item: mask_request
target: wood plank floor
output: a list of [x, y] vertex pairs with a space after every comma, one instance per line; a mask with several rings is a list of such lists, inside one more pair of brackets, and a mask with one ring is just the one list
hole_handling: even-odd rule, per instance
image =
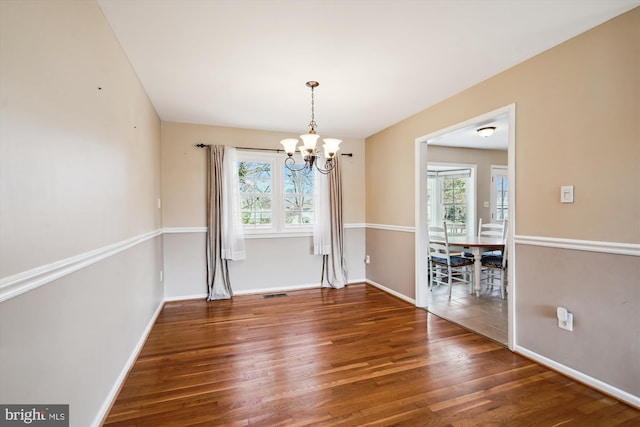
[[165, 305], [105, 422], [105, 426], [219, 426], [292, 426], [315, 425], [350, 426], [640, 426], [639, 411], [515, 354], [502, 346], [415, 307], [371, 286], [356, 284], [341, 290], [317, 289], [287, 292], [288, 296], [265, 298], [261, 295], [236, 296], [233, 300], [212, 302], [198, 301], [172, 302]]

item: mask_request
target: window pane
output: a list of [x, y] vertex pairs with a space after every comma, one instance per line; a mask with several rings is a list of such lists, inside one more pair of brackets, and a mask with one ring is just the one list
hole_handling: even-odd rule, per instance
[[313, 198], [310, 196], [298, 196], [290, 197], [285, 197], [285, 224], [314, 224]]
[[443, 208], [442, 215], [444, 220], [450, 223], [461, 224], [466, 224], [467, 218], [467, 178], [457, 178], [441, 177], [442, 188], [441, 199]]
[[272, 222], [272, 189], [271, 164], [268, 162], [257, 162], [253, 161], [247, 162], [242, 161], [238, 163], [238, 170], [240, 191], [242, 223], [245, 225], [270, 225]]
[[238, 165], [240, 189], [241, 192], [254, 193], [271, 193], [271, 164], [264, 162], [239, 162]]
[[285, 167], [284, 170], [284, 193], [312, 194], [313, 190], [313, 172], [305, 168], [299, 171], [292, 171]]
[[505, 176], [497, 176], [495, 180], [496, 190], [496, 219], [499, 221], [508, 220], [508, 178]]
[[305, 168], [297, 171], [292, 171], [284, 166], [284, 199], [284, 222], [285, 226], [292, 225], [310, 225], [315, 223], [315, 211], [313, 203], [313, 171]]
[[267, 224], [271, 224], [272, 212], [272, 208], [271, 197], [266, 197], [244, 196], [241, 196], [241, 212], [243, 224], [248, 225]]

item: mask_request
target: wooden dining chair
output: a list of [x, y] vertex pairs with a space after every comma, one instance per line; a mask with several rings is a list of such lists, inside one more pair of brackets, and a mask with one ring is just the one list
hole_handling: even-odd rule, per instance
[[501, 296], [502, 300], [506, 298], [507, 283], [508, 277], [507, 273], [508, 261], [507, 253], [508, 251], [507, 236], [508, 232], [505, 232], [505, 237], [503, 250], [496, 253], [486, 253], [482, 255], [481, 260], [482, 267], [481, 268], [481, 280], [486, 282], [487, 287], [492, 289], [494, 285], [500, 286]]
[[489, 237], [505, 238], [506, 221], [496, 222], [483, 223], [482, 217], [480, 218], [478, 228], [478, 237], [486, 236]]
[[446, 221], [442, 227], [433, 226], [428, 228], [429, 234], [429, 274], [430, 278], [429, 285], [430, 290], [436, 285], [445, 285], [449, 286], [449, 300], [451, 297], [453, 283], [460, 283], [467, 284], [471, 293], [475, 284], [473, 270], [474, 260], [457, 255], [453, 255], [448, 240]]
[[[487, 237], [500, 238], [504, 240], [506, 239], [507, 221], [497, 222], [483, 223], [482, 217], [480, 218], [478, 228], [478, 237]], [[501, 251], [492, 251], [483, 253], [483, 255], [500, 255]]]

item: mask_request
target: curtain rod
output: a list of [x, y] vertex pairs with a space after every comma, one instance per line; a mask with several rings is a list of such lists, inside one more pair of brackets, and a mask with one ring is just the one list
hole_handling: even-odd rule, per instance
[[[245, 150], [269, 151], [273, 152], [284, 153], [283, 149], [261, 148], [238, 147], [237, 147], [235, 147], [236, 149]], [[211, 146], [209, 145], [211, 144], [206, 144], [200, 143], [195, 145], [196, 147], [203, 148]], [[341, 155], [346, 156], [352, 157], [354, 155], [351, 153], [340, 153]]]

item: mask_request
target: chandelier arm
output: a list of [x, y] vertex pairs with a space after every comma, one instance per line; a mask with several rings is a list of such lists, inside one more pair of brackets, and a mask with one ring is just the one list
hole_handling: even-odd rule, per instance
[[334, 168], [335, 166], [335, 162], [332, 162], [331, 159], [327, 159], [325, 163], [325, 168], [321, 168], [316, 162], [316, 168], [319, 172], [323, 174], [327, 174], [331, 172]]
[[294, 157], [290, 156], [285, 159], [285, 167], [286, 167], [290, 170], [295, 172], [302, 171], [308, 165], [302, 165], [298, 167], [295, 167], [296, 163]]

